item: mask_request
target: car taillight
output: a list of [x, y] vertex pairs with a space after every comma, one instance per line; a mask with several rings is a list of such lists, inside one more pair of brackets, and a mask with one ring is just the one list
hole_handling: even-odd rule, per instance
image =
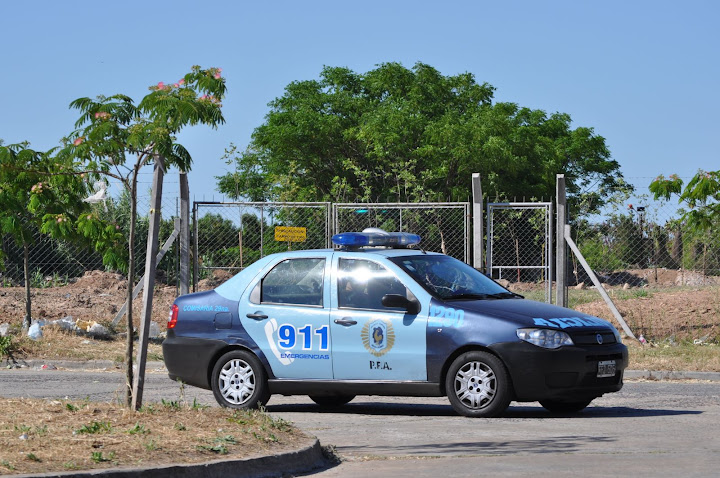
[[171, 329], [175, 327], [177, 323], [178, 313], [179, 310], [177, 305], [173, 304], [168, 318], [167, 329]]

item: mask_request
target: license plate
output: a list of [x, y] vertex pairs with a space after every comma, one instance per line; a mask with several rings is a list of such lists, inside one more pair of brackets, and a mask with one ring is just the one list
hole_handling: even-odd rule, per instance
[[598, 361], [598, 368], [597, 377], [600, 378], [607, 377], [611, 377], [615, 376], [616, 372], [616, 360], [610, 360], [606, 361]]

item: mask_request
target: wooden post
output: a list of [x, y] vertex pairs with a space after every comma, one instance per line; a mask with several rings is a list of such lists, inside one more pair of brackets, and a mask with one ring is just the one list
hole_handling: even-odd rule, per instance
[[180, 259], [180, 268], [179, 272], [180, 286], [180, 295], [189, 294], [190, 269], [189, 259], [190, 237], [190, 222], [189, 199], [189, 189], [187, 173], [181, 171], [179, 175], [180, 189], [180, 233], [179, 237]]
[[156, 262], [161, 214], [161, 204], [165, 157], [156, 154], [155, 161], [152, 191], [151, 208], [149, 214], [149, 227], [146, 254], [146, 263], [143, 287], [144, 291], [140, 330], [139, 331], [139, 347], [137, 357], [137, 372], [134, 378], [132, 404], [133, 410], [138, 410], [142, 405], [142, 398], [144, 386], [145, 370], [147, 358], [148, 339], [150, 324], [152, 317], [152, 307], [155, 275], [157, 262]]
[[565, 237], [565, 226], [567, 222], [565, 178], [563, 173], [556, 176], [556, 193], [557, 213], [556, 236], [556, 305], [563, 307], [567, 307], [567, 286], [566, 282], [567, 274], [567, 253]]
[[472, 180], [473, 208], [472, 212], [473, 222], [473, 267], [478, 270], [483, 270], [483, 228], [482, 205], [483, 201], [480, 176], [480, 173], [472, 173]]

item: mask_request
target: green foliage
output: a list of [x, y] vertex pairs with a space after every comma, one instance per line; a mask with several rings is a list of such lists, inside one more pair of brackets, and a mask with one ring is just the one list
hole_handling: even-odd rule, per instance
[[15, 353], [17, 353], [17, 344], [13, 340], [12, 336], [8, 335], [0, 336], [0, 358], [12, 359]]
[[655, 199], [663, 198], [668, 201], [672, 195], [677, 195], [680, 203], [684, 203], [691, 209], [683, 214], [683, 218], [694, 232], [708, 231], [717, 227], [720, 222], [720, 170], [708, 172], [700, 170], [683, 189], [684, 181], [674, 174], [667, 178], [659, 175], [651, 184], [649, 189], [654, 195]]
[[109, 432], [112, 430], [112, 426], [109, 422], [105, 422], [93, 421], [86, 425], [84, 425], [79, 429], [75, 431], [79, 434], [95, 434], [105, 432]]
[[113, 460], [115, 456], [115, 452], [110, 452], [106, 458], [101, 451], [96, 451], [98, 452], [92, 452], [91, 455], [91, 460], [95, 463], [101, 463], [111, 461]]
[[[565, 173], [569, 197], [584, 196], [594, 211], [603, 205], [606, 191], [618, 186], [621, 179], [618, 163], [612, 160], [603, 138], [587, 127], [571, 128], [571, 116], [560, 113], [549, 114], [510, 103], [493, 103], [494, 87], [486, 83], [478, 84], [470, 73], [446, 77], [430, 66], [419, 62], [410, 70], [397, 63], [386, 63], [362, 75], [345, 68], [327, 67], [322, 70], [319, 80], [297, 81], [286, 86], [284, 95], [272, 101], [265, 123], [255, 129], [250, 146], [242, 153], [232, 144], [226, 151], [225, 158], [236, 170], [218, 178], [220, 191], [232, 197], [254, 200], [355, 202], [464, 201], [470, 196], [470, 177], [473, 172], [481, 173], [484, 190], [489, 197], [551, 197], [554, 193], [556, 173]], [[593, 193], [580, 193], [598, 184]]]
[[138, 423], [136, 423], [134, 427], [128, 430], [127, 431], [128, 434], [135, 435], [142, 435], [150, 433], [150, 429], [149, 431], [145, 426]]

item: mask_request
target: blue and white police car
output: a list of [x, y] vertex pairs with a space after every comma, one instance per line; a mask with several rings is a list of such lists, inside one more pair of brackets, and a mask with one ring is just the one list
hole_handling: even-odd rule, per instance
[[491, 417], [501, 415], [512, 401], [537, 401], [551, 412], [577, 412], [598, 396], [621, 389], [629, 355], [617, 331], [609, 322], [568, 309], [521, 298], [466, 264], [448, 256], [419, 249], [419, 236], [405, 233], [366, 232], [337, 234], [332, 239], [337, 249], [298, 251], [274, 254], [262, 258], [213, 290], [178, 297], [172, 308], [162, 352], [170, 377], [212, 391], [221, 406], [250, 409], [266, 403], [272, 394], [307, 395], [320, 406], [341, 406], [359, 395], [410, 396], [447, 396], [452, 407], [460, 414], [473, 417]]

